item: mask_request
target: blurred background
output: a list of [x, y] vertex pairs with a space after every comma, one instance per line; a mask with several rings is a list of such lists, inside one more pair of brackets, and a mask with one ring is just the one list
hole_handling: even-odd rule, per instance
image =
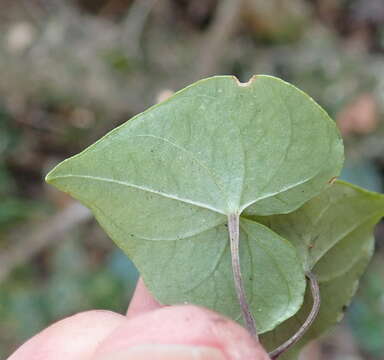
[[[345, 140], [347, 157], [343, 178], [374, 191], [383, 192], [384, 160], [384, 0], [0, 0], [0, 358], [4, 358], [22, 342], [55, 320], [85, 309], [101, 308], [124, 312], [132, 294], [137, 276], [134, 266], [110, 241], [85, 209], [43, 182], [44, 176], [56, 163], [80, 151], [110, 130], [169, 94], [200, 78], [215, 74], [233, 74], [245, 82], [255, 73], [273, 74], [291, 82], [308, 93], [325, 108], [337, 122]], [[376, 231], [377, 251], [344, 321], [329, 335], [311, 345], [303, 359], [384, 359], [384, 225], [379, 223]]]

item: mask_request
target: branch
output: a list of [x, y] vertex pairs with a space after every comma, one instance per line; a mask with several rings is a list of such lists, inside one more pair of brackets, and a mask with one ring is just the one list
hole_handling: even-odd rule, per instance
[[232, 268], [234, 277], [235, 288], [240, 305], [244, 320], [248, 329], [252, 336], [258, 339], [255, 321], [250, 311], [248, 302], [247, 301], [244, 287], [242, 277], [240, 264], [239, 251], [239, 216], [236, 214], [232, 214], [228, 216], [228, 227], [230, 242], [232, 264]]
[[77, 202], [74, 202], [48, 220], [37, 230], [28, 229], [28, 234], [32, 234], [21, 241], [19, 241], [7, 250], [3, 250], [0, 256], [0, 283], [6, 279], [13, 270], [18, 266], [26, 263], [34, 256], [41, 251], [47, 246], [59, 241], [66, 233], [79, 224], [84, 222], [91, 218], [91, 214], [89, 210]]
[[121, 34], [121, 41], [125, 42], [131, 56], [141, 56], [141, 41], [143, 36], [144, 30], [151, 12], [155, 6], [158, 0], [137, 0], [132, 3], [129, 9], [128, 13], [125, 19], [123, 24], [123, 28]]
[[312, 272], [307, 272], [306, 276], [310, 282], [311, 292], [313, 299], [313, 305], [310, 313], [305, 321], [296, 333], [289, 339], [287, 341], [271, 352], [269, 354], [272, 360], [276, 359], [283, 353], [288, 350], [288, 349], [299, 341], [310, 327], [316, 318], [318, 314], [320, 307], [321, 302], [320, 297], [320, 293], [319, 286], [317, 280], [315, 276]]
[[211, 75], [217, 70], [217, 63], [222, 57], [223, 52], [226, 48], [226, 44], [238, 23], [240, 16], [241, 9], [243, 4], [243, 0], [223, 0], [218, 3], [218, 10], [217, 10], [212, 24], [208, 30], [199, 53], [201, 54], [197, 62], [195, 73], [195, 80]]

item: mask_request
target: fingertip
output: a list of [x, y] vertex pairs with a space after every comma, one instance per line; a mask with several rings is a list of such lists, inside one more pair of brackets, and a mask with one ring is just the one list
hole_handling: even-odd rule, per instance
[[74, 360], [81, 360], [89, 359], [101, 341], [126, 320], [125, 316], [110, 311], [98, 310], [93, 310], [76, 314], [61, 320], [52, 325], [33, 337], [16, 350], [7, 360], [24, 360], [28, 359], [55, 360], [59, 359]]
[[[134, 347], [151, 345], [158, 346], [181, 346], [205, 348], [216, 350], [221, 352], [226, 360], [269, 360], [268, 356], [261, 346], [244, 328], [232, 321], [207, 309], [191, 305], [164, 307], [133, 318], [120, 326], [101, 343], [95, 354], [96, 359], [112, 358], [113, 354], [129, 352]], [[142, 359], [158, 359], [149, 353], [143, 355]]]

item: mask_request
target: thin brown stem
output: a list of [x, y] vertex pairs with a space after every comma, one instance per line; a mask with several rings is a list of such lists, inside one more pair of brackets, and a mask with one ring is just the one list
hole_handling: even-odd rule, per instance
[[242, 277], [240, 264], [239, 251], [239, 216], [236, 214], [232, 214], [228, 216], [228, 227], [231, 251], [232, 267], [234, 278], [235, 287], [244, 320], [247, 328], [251, 334], [258, 340], [258, 337], [255, 322], [253, 317], [250, 311], [245, 292]]
[[315, 275], [311, 272], [307, 272], [306, 276], [309, 280], [310, 284], [311, 292], [313, 300], [313, 305], [310, 313], [305, 321], [296, 333], [289, 339], [273, 351], [269, 353], [270, 358], [273, 360], [277, 359], [280, 355], [286, 351], [300, 340], [312, 324], [316, 318], [318, 314], [320, 307], [321, 302], [319, 286]]
[[213, 20], [202, 41], [202, 45], [198, 52], [200, 55], [196, 62], [196, 67], [194, 73], [193, 71], [194, 80], [200, 79], [204, 77], [211, 76], [218, 72], [220, 73], [220, 62], [227, 47], [232, 35], [240, 23], [242, 8], [244, 4], [243, 0], [223, 0], [218, 2], [217, 10], [215, 12]]

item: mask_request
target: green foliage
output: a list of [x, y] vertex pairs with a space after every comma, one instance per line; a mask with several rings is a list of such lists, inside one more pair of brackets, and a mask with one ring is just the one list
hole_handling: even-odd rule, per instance
[[28, 217], [32, 210], [36, 208], [35, 204], [18, 198], [9, 196], [8, 198], [4, 196], [1, 200], [0, 207], [0, 226], [2, 230], [11, 225], [15, 223]]
[[338, 319], [340, 307], [349, 302], [355, 288], [355, 284], [371, 254], [372, 244], [372, 228], [384, 211], [382, 198], [342, 183], [331, 186], [331, 180], [339, 174], [343, 160], [343, 145], [334, 123], [312, 99], [293, 86], [271, 76], [256, 76], [243, 85], [231, 76], [220, 76], [200, 81], [182, 90], [166, 101], [149, 109], [113, 131], [81, 153], [63, 162], [48, 174], [47, 181], [73, 196], [91, 208], [102, 227], [136, 264], [147, 285], [161, 303], [168, 304], [190, 302], [206, 306], [239, 320], [241, 314], [233, 283], [227, 224], [229, 216], [240, 217], [240, 257], [245, 289], [260, 334], [276, 328], [278, 341], [294, 333], [297, 320], [290, 320], [277, 327], [281, 323], [297, 313], [302, 318], [311, 304], [307, 296], [302, 307], [305, 285], [304, 273], [312, 269], [320, 279], [322, 293], [340, 292], [335, 303], [329, 302], [329, 311], [323, 307], [316, 323], [303, 341], [316, 336]]
[[384, 289], [383, 285], [384, 271], [384, 263], [381, 254], [378, 252], [369, 267], [361, 282], [361, 286], [357, 296], [354, 300], [348, 313], [347, 320], [359, 346], [367, 353], [379, 360], [384, 352], [384, 345], [382, 340], [384, 335], [384, 314], [383, 309]]
[[[277, 215], [265, 218], [259, 220], [290, 241], [295, 247], [306, 269], [311, 270], [315, 273], [319, 282], [322, 302], [319, 315], [307, 333], [302, 339], [291, 351], [284, 355], [288, 358], [294, 357], [303, 345], [322, 334], [341, 318], [357, 288], [358, 281], [372, 254], [374, 245], [373, 230], [374, 226], [384, 214], [384, 196], [338, 181], [334, 185], [293, 213], [285, 215]], [[304, 321], [312, 305], [312, 298], [307, 294], [303, 307], [295, 316], [263, 337], [262, 341], [268, 348], [273, 349], [291, 336]]]
[[52, 319], [60, 319], [78, 312], [93, 309], [106, 309], [122, 313], [126, 311], [127, 303], [132, 295], [137, 277], [137, 273], [132, 264], [120, 250], [116, 249], [100, 264], [94, 263], [87, 252], [81, 240], [81, 234], [74, 237], [72, 233], [52, 249], [46, 265], [49, 275], [42, 276], [42, 270], [35, 265], [27, 264], [16, 271], [12, 279], [1, 284], [0, 301], [0, 315], [3, 325], [7, 332], [3, 332], [0, 341], [0, 359], [6, 359], [10, 351], [52, 323]]
[[13, 126], [11, 126], [12, 121], [8, 113], [3, 110], [0, 103], [0, 233], [12, 225], [27, 218], [30, 213], [37, 207], [35, 203], [24, 199], [16, 195], [16, 188], [13, 177], [8, 170], [5, 163], [6, 156], [8, 156], [17, 145], [19, 141], [19, 134]]
[[19, 135], [15, 129], [11, 125], [11, 120], [9, 115], [3, 108], [2, 104], [0, 102], [0, 165], [3, 160], [3, 156], [17, 143]]

